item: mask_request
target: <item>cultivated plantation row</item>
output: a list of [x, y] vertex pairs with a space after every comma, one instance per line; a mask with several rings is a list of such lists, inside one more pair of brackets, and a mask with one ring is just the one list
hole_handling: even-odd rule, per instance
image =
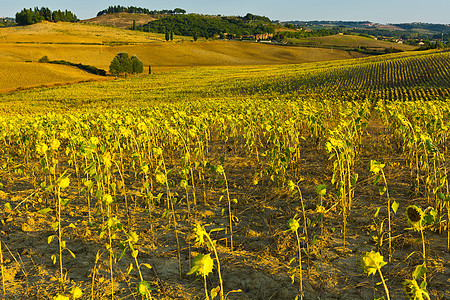
[[447, 299], [450, 274], [449, 227], [448, 143], [450, 112], [450, 55], [446, 52], [419, 52], [358, 60], [297, 65], [190, 69], [111, 82], [90, 83], [0, 96], [0, 158], [2, 221], [0, 226], [2, 287], [5, 298], [39, 298], [128, 299], [141, 297], [149, 299], [295, 299], [371, 299], [384, 296], [388, 299]]

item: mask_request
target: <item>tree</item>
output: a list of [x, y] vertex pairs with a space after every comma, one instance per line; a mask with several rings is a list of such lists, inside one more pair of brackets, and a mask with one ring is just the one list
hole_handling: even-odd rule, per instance
[[131, 57], [132, 69], [132, 73], [134, 74], [138, 74], [143, 73], [144, 68], [143, 67], [143, 63], [137, 56], [133, 54]]
[[64, 17], [61, 11], [59, 10], [57, 11], [53, 11], [52, 16], [53, 21], [55, 22], [59, 22], [64, 20]]
[[444, 48], [444, 46], [441, 41], [437, 40], [439, 41], [436, 41], [435, 46], [436, 49], [440, 49]]
[[44, 19], [43, 15], [42, 17], [40, 11], [38, 7], [35, 7], [33, 13], [33, 24], [42, 22]]
[[34, 15], [32, 11], [27, 9], [23, 9], [21, 12], [17, 13], [16, 12], [15, 20], [16, 18], [16, 23], [20, 26], [29, 25], [33, 24], [33, 17]]
[[186, 10], [180, 8], [176, 8], [173, 10], [174, 14], [185, 14], [186, 12]]
[[169, 33], [167, 30], [165, 33], [165, 40], [168, 41], [169, 41], [170, 37]]
[[117, 76], [123, 73], [126, 75], [127, 73], [131, 73], [133, 72], [133, 68], [131, 60], [126, 52], [121, 52], [116, 55], [113, 59], [110, 64], [110, 73]]
[[52, 18], [52, 13], [50, 9], [46, 7], [41, 7], [41, 13], [45, 19], [47, 21], [51, 21], [49, 22], [53, 21]]
[[136, 20], [133, 20], [132, 30], [135, 31], [136, 31]]
[[174, 33], [173, 30], [171, 30], [170, 35], [170, 40], [173, 41], [173, 37]]
[[49, 60], [48, 56], [44, 56], [37, 61], [40, 63], [49, 63], [50, 60]]

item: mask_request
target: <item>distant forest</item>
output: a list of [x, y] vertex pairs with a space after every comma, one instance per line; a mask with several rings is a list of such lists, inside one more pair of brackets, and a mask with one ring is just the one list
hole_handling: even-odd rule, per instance
[[274, 26], [269, 18], [250, 14], [243, 17], [234, 17], [206, 16], [193, 14], [187, 15], [176, 15], [164, 17], [160, 19], [138, 27], [138, 30], [149, 32], [163, 33], [172, 32], [177, 35], [202, 37], [209, 38], [220, 35], [234, 35], [240, 37], [247, 35], [251, 35], [275, 32]]
[[316, 31], [319, 30], [329, 30], [330, 27], [333, 27], [333, 32], [337, 27], [342, 32], [352, 34], [357, 34], [365, 36], [371, 36], [379, 38], [385, 38], [387, 37], [395, 39], [412, 40], [438, 40], [449, 41], [450, 31], [450, 26], [442, 24], [422, 23], [418, 22], [410, 23], [388, 24], [393, 29], [388, 29], [370, 21], [288, 21], [283, 23], [286, 27], [295, 28], [305, 28]]
[[17, 25], [21, 26], [26, 25], [30, 25], [44, 21], [57, 22], [61, 21], [68, 22], [75, 22], [79, 21], [76, 15], [70, 11], [67, 10], [63, 11], [60, 10], [52, 12], [49, 8], [45, 7], [40, 8], [36, 7], [33, 9], [28, 9], [24, 8], [21, 12], [16, 13], [15, 18]]
[[116, 6], [109, 6], [108, 8], [101, 11], [97, 13], [97, 17], [106, 14], [111, 14], [123, 12], [132, 13], [151, 14], [149, 15], [162, 14], [167, 14], [171, 15], [176, 14], [185, 14], [186, 12], [185, 10], [180, 8], [176, 8], [173, 10], [150, 10], [146, 8], [130, 6], [128, 7], [118, 5]]
[[395, 24], [393, 25], [406, 30], [418, 29], [427, 30], [435, 32], [450, 33], [450, 26], [448, 25], [440, 24], [420, 23], [406, 23], [402, 24]]
[[[364, 28], [377, 28], [379, 24], [368, 21], [286, 21], [285, 24], [291, 24], [297, 27], [302, 27], [325, 26], [337, 26], [351, 28], [359, 29]], [[425, 30], [435, 32], [444, 32], [442, 33], [450, 32], [450, 25], [426, 23], [415, 22], [411, 23], [397, 23], [387, 24], [404, 30]]]

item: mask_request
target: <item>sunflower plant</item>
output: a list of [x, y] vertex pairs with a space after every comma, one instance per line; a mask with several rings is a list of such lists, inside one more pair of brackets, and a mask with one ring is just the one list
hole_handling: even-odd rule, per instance
[[389, 291], [386, 284], [385, 280], [381, 271], [381, 267], [382, 267], [387, 264], [383, 259], [383, 256], [378, 252], [376, 252], [372, 251], [367, 253], [362, 257], [361, 264], [362, 268], [363, 268], [365, 273], [368, 273], [368, 275], [374, 275], [377, 271], [379, 274], [386, 294], [387, 300], [390, 300]]

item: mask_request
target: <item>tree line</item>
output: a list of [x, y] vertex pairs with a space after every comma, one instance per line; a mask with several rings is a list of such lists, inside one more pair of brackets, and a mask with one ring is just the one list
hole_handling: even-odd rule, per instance
[[100, 16], [106, 14], [121, 13], [119, 12], [135, 13], [148, 14], [152, 15], [159, 14], [167, 14], [171, 15], [176, 14], [185, 14], [186, 10], [180, 8], [176, 8], [172, 10], [166, 10], [168, 9], [160, 10], [150, 10], [146, 8], [130, 6], [128, 7], [118, 5], [116, 6], [109, 6], [108, 8], [101, 11], [97, 13], [97, 16]]
[[27, 9], [25, 8], [21, 11], [16, 14], [15, 18], [17, 25], [22, 26], [26, 25], [30, 25], [44, 21], [55, 22], [63, 21], [66, 22], [75, 22], [79, 21], [75, 14], [68, 10], [60, 11], [62, 10], [52, 11], [46, 7], [42, 7], [40, 8], [36, 7], [33, 9]]
[[246, 35], [251, 35], [276, 32], [274, 27], [269, 18], [248, 14], [244, 17], [208, 16], [193, 14], [187, 15], [177, 15], [167, 16], [138, 27], [138, 30], [149, 32], [162, 33], [172, 33], [176, 35], [210, 38], [215, 36], [224, 34], [233, 35], [239, 38]]
[[62, 60], [49, 60], [48, 56], [44, 56], [37, 61], [40, 63], [47, 63], [63, 65], [73, 66], [92, 74], [103, 76], [106, 76], [106, 71], [102, 69], [100, 69], [94, 66], [82, 64], [80, 63], [74, 63]]

